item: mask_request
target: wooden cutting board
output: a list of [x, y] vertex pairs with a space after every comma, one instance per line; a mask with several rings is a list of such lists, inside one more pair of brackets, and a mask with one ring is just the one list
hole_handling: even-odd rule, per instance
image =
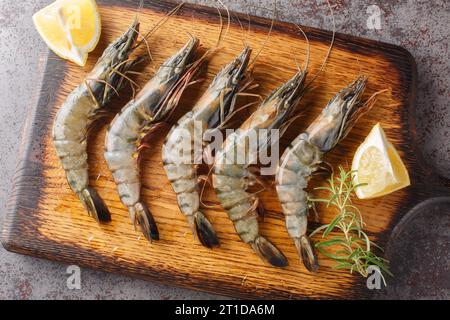
[[[360, 276], [332, 269], [333, 262], [320, 255], [320, 270], [316, 275], [307, 272], [297, 256], [293, 243], [288, 237], [274, 189], [270, 186], [261, 196], [269, 215], [261, 223], [261, 232], [275, 243], [288, 257], [290, 264], [285, 270], [264, 265], [248, 246], [240, 241], [224, 211], [220, 209], [205, 210], [217, 230], [222, 245], [220, 249], [209, 250], [201, 246], [193, 237], [177, 206], [174, 194], [163, 170], [160, 153], [163, 140], [169, 128], [160, 129], [151, 139], [151, 148], [145, 150], [142, 157], [143, 183], [143, 197], [158, 222], [161, 240], [150, 244], [133, 229], [126, 209], [120, 202], [110, 173], [102, 156], [105, 131], [111, 117], [101, 121], [89, 140], [90, 180], [110, 208], [113, 222], [100, 226], [87, 215], [81, 204], [69, 188], [52, 144], [51, 129], [55, 115], [68, 93], [76, 87], [92, 67], [106, 46], [126, 29], [134, 18], [136, 1], [99, 1], [103, 25], [101, 40], [97, 48], [90, 56], [86, 67], [80, 68], [51, 54], [44, 59], [45, 69], [37, 103], [31, 105], [22, 144], [20, 159], [3, 227], [2, 242], [7, 250], [105, 271], [134, 276], [154, 281], [230, 296], [252, 298], [369, 298], [371, 293]], [[386, 88], [390, 91], [382, 95], [373, 111], [361, 120], [346, 139], [326, 157], [334, 166], [350, 164], [354, 152], [376, 122], [381, 122], [390, 140], [399, 151], [411, 175], [412, 186], [382, 198], [368, 201], [357, 201], [367, 224], [367, 231], [373, 240], [384, 246], [396, 222], [416, 204], [440, 191], [440, 186], [429, 186], [429, 178], [435, 175], [418, 162], [414, 125], [414, 100], [416, 84], [416, 69], [414, 60], [406, 50], [395, 46], [339, 34], [325, 70], [315, 81], [315, 90], [304, 98], [297, 109], [305, 114], [292, 125], [283, 139], [283, 147], [307, 126], [333, 95], [362, 73], [370, 77], [367, 95]], [[151, 77], [155, 69], [187, 40], [188, 32], [200, 38], [205, 49], [212, 47], [217, 39], [220, 24], [217, 9], [186, 4], [149, 42], [154, 60], [136, 80], [142, 85]], [[254, 76], [260, 87], [256, 92], [264, 96], [290, 78], [296, 70], [295, 59], [303, 64], [308, 46], [295, 25], [275, 21], [271, 37], [255, 64]], [[184, 94], [179, 111], [172, 121], [193, 107], [196, 100], [219, 69], [241, 51], [244, 38], [257, 52], [266, 38], [271, 21], [251, 16], [250, 30], [247, 35], [248, 15], [237, 15], [245, 26], [243, 31], [234, 17], [222, 48], [210, 61], [205, 81], [188, 89]], [[331, 32], [304, 27], [311, 44], [310, 73], [315, 75], [325, 56], [331, 39]], [[143, 33], [148, 29], [175, 5], [164, 1], [146, 1], [140, 16]], [[131, 96], [128, 91], [110, 105], [113, 115]], [[320, 223], [328, 223], [336, 212], [320, 207]], [[214, 195], [209, 189], [204, 200], [209, 204], [218, 204]], [[310, 227], [315, 228], [319, 224], [311, 222]]]

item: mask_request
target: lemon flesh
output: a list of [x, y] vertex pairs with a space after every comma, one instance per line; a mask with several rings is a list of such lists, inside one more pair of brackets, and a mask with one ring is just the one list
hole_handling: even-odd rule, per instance
[[369, 135], [356, 151], [352, 164], [352, 169], [354, 172], [354, 180], [355, 184], [366, 184], [356, 188], [356, 195], [361, 199], [369, 199], [383, 196], [408, 186], [411, 184], [407, 170], [394, 146], [388, 140], [379, 122], [372, 129]]
[[57, 0], [57, 1], [42, 9], [33, 15], [33, 20], [37, 30], [50, 49], [62, 58], [67, 59], [81, 66], [85, 65], [87, 59], [88, 53], [95, 49], [100, 37], [101, 29], [101, 20], [97, 5], [95, 0]]

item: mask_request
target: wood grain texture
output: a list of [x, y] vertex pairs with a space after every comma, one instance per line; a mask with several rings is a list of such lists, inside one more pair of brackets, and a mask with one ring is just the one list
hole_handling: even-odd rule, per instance
[[[224, 211], [219, 209], [208, 209], [204, 211], [210, 217], [221, 241], [221, 248], [212, 250], [205, 249], [192, 237], [184, 218], [179, 211], [174, 194], [163, 170], [161, 158], [161, 145], [169, 128], [162, 129], [153, 136], [151, 147], [142, 154], [143, 198], [154, 215], [160, 229], [161, 241], [150, 244], [132, 228], [126, 208], [121, 204], [111, 175], [103, 157], [103, 142], [110, 117], [100, 122], [89, 141], [90, 181], [110, 208], [113, 222], [99, 225], [86, 214], [81, 204], [69, 188], [52, 144], [51, 129], [57, 110], [69, 92], [80, 83], [107, 45], [128, 27], [134, 16], [134, 1], [100, 1], [103, 28], [101, 41], [83, 69], [49, 55], [38, 104], [32, 106], [22, 144], [22, 150], [3, 228], [2, 243], [8, 250], [106, 271], [130, 275], [154, 281], [237, 297], [254, 298], [369, 298], [371, 294], [361, 277], [332, 269], [333, 262], [321, 256], [319, 274], [309, 274], [297, 257], [294, 246], [287, 234], [275, 190], [270, 188], [262, 194], [262, 201], [269, 214], [261, 224], [261, 232], [276, 244], [288, 257], [290, 264], [286, 269], [277, 269], [263, 264], [247, 245], [240, 241]], [[408, 52], [399, 47], [338, 34], [334, 48], [326, 69], [315, 81], [316, 89], [305, 97], [297, 109], [305, 114], [291, 126], [282, 141], [283, 147], [308, 125], [333, 95], [362, 72], [370, 77], [367, 95], [388, 87], [390, 91], [382, 96], [373, 111], [361, 120], [346, 139], [326, 157], [334, 165], [350, 163], [354, 152], [375, 123], [381, 122], [390, 140], [399, 151], [411, 175], [412, 186], [380, 199], [356, 202], [361, 206], [370, 236], [381, 245], [385, 244], [395, 223], [416, 204], [429, 197], [442, 192], [438, 183], [428, 186], [427, 177], [435, 175], [421, 166], [416, 156], [414, 126], [412, 117], [416, 79], [415, 63]], [[176, 16], [168, 21], [149, 42], [154, 60], [136, 80], [142, 85], [154, 72], [155, 68], [183, 44], [189, 31], [200, 38], [205, 49], [212, 47], [217, 39], [220, 24], [216, 9], [187, 4]], [[295, 70], [294, 57], [303, 62], [308, 47], [294, 25], [275, 21], [273, 35], [256, 62], [254, 75], [260, 86], [258, 93], [264, 96], [291, 77]], [[216, 72], [242, 50], [242, 40], [245, 34], [234, 20], [222, 48], [210, 61], [205, 82], [188, 89], [182, 100], [180, 108], [172, 121], [191, 108]], [[331, 37], [330, 32], [305, 27], [311, 46], [310, 74], [315, 74], [326, 54]], [[174, 5], [163, 1], [147, 2], [140, 16], [144, 33]], [[248, 43], [256, 49], [263, 44], [270, 26], [270, 20], [252, 17]], [[118, 111], [130, 97], [129, 92], [111, 104], [111, 115]], [[334, 212], [320, 207], [320, 223], [326, 223], [333, 217]], [[204, 202], [214, 205], [219, 203], [209, 189]], [[245, 22], [248, 16], [239, 16]]]

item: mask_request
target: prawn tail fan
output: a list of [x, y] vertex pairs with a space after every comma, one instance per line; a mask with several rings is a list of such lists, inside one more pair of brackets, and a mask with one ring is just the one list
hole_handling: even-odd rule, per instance
[[212, 225], [204, 215], [204, 214], [198, 211], [194, 215], [195, 230], [201, 244], [206, 247], [211, 248], [220, 246], [220, 242]]
[[143, 202], [139, 202], [134, 205], [134, 211], [136, 221], [140, 227], [142, 232], [147, 240], [151, 242], [153, 240], [159, 240], [159, 232], [155, 221], [147, 206]]
[[260, 235], [251, 245], [254, 251], [265, 261], [273, 266], [278, 267], [285, 267], [288, 265], [288, 261], [284, 254], [273, 244], [265, 238]]
[[305, 266], [309, 271], [314, 273], [317, 272], [318, 268], [318, 263], [317, 258], [314, 252], [311, 241], [310, 240], [307, 236], [301, 236], [303, 237], [293, 239], [297, 250], [302, 259], [302, 261]]
[[81, 201], [85, 207], [88, 211], [89, 215], [93, 217], [97, 222], [107, 222], [111, 221], [110, 213], [106, 205], [102, 199], [94, 189], [90, 187], [88, 187], [81, 192], [79, 197]]

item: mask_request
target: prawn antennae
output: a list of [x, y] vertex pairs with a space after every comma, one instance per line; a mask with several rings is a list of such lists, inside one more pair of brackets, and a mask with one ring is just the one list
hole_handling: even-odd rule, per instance
[[[308, 70], [310, 59], [310, 44], [308, 36], [306, 34], [302, 28], [298, 25], [296, 25], [297, 27], [303, 35], [306, 41], [307, 45], [307, 50], [306, 59], [304, 67], [305, 72], [307, 70]], [[298, 69], [298, 71], [303, 71], [300, 69]]]
[[[231, 18], [229, 10], [227, 6], [220, 0], [217, 1], [223, 6], [227, 13], [227, 27], [224, 34], [222, 31], [222, 27], [221, 26], [221, 31], [220, 36], [218, 40], [217, 47], [219, 47], [220, 43], [228, 34], [230, 28], [231, 22]], [[222, 26], [222, 22], [221, 20], [221, 24]]]
[[327, 4], [330, 11], [332, 20], [333, 28], [333, 32], [331, 42], [329, 47], [325, 58], [321, 66], [318, 71], [311, 80], [306, 86], [307, 88], [314, 81], [324, 69], [328, 61], [332, 51], [333, 46], [334, 46], [336, 31], [336, 26], [334, 14], [333, 10], [329, 1], [330, 0], [327, 0]]
[[[140, 33], [138, 29], [132, 28], [142, 39], [141, 41], [145, 43], [148, 55], [151, 61], [153, 61], [153, 57], [151, 53], [150, 48], [148, 41], [145, 37], [145, 36]], [[134, 47], [137, 48], [137, 47], [138, 46]]]
[[141, 11], [142, 11], [144, 3], [144, 0], [140, 0], [139, 5], [136, 11], [135, 19], [138, 20], [139, 20]]
[[[362, 107], [357, 110], [354, 114], [352, 114], [350, 119], [349, 120], [349, 124], [346, 126], [350, 129], [353, 127], [354, 123], [358, 122], [358, 121], [361, 117], [362, 116], [371, 110], [377, 101], [377, 97], [381, 94], [386, 92], [390, 90], [387, 89], [383, 89], [383, 90], [378, 91], [371, 95], [362, 106]], [[345, 137], [346, 133], [344, 133]]]
[[247, 38], [246, 35], [244, 37], [244, 31], [242, 23], [239, 18], [235, 13], [234, 15], [237, 20], [240, 27], [243, 38], [242, 41], [243, 46], [246, 47], [247, 45], [247, 40], [246, 42]]
[[216, 47], [217, 49], [220, 45], [223, 32], [223, 19], [222, 14], [219, 8], [216, 8], [219, 15], [220, 23], [220, 30], [216, 45]]
[[142, 40], [135, 45], [134, 49], [138, 48], [138, 47], [163, 25], [168, 21], [170, 17], [174, 15], [181, 9], [184, 4], [184, 2], [182, 2], [170, 11], [161, 19], [144, 35]]
[[[274, 9], [270, 27], [267, 35], [265, 40], [264, 40], [263, 44], [256, 54], [254, 58], [252, 60], [249, 65], [249, 68], [251, 68], [254, 64], [264, 48], [266, 47], [268, 41], [269, 41], [271, 34], [273, 30], [275, 18], [277, 15], [277, 4], [276, 0], [274, 2]], [[250, 20], [249, 18], [249, 22], [250, 24]]]

